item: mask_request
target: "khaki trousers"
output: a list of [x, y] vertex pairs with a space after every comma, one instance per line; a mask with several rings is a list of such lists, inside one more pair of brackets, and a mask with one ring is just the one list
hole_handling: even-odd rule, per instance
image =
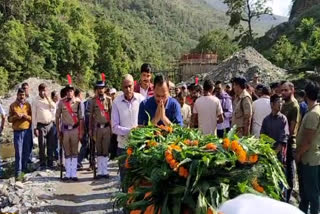
[[109, 147], [111, 139], [111, 132], [110, 127], [105, 127], [107, 128], [97, 128], [95, 131], [95, 145], [97, 153], [97, 156], [105, 156], [105, 157], [109, 155]]
[[64, 131], [63, 134], [63, 146], [65, 153], [65, 157], [67, 158], [74, 157], [78, 157], [78, 153], [79, 137], [79, 132], [78, 128], [74, 128], [76, 129], [68, 130]]

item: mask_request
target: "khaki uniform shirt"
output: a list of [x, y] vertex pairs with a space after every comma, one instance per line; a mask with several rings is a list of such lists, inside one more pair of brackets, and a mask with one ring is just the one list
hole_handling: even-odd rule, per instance
[[232, 126], [236, 125], [238, 129], [239, 128], [243, 128], [244, 126], [244, 120], [245, 116], [253, 117], [252, 116], [253, 112], [252, 111], [252, 99], [249, 93], [245, 90], [243, 90], [239, 97], [235, 98], [234, 102], [233, 103], [233, 109], [234, 109], [232, 117]]
[[320, 105], [318, 104], [317, 104], [308, 111], [304, 117], [301, 124], [297, 137], [297, 147], [299, 147], [302, 143], [305, 136], [304, 135], [304, 129], [308, 129], [316, 131], [316, 133], [312, 142], [312, 144], [309, 150], [302, 155], [302, 163], [304, 164], [308, 164], [311, 166], [315, 166], [320, 165]]
[[106, 96], [105, 95], [101, 101], [104, 107], [104, 112], [102, 112], [101, 112], [96, 100], [96, 97], [95, 97], [91, 99], [91, 103], [89, 111], [90, 114], [92, 119], [93, 119], [94, 123], [91, 124], [94, 125], [98, 123], [103, 124], [110, 122], [111, 121], [107, 121], [107, 120], [104, 113], [105, 112], [107, 112], [109, 113], [109, 117], [111, 120], [111, 111], [112, 101], [110, 97]]
[[[67, 125], [71, 126], [75, 125], [74, 121], [72, 117], [66, 107], [64, 103], [65, 100], [61, 100], [58, 104], [57, 110], [56, 113], [56, 119], [59, 118], [61, 118], [61, 122], [63, 125]], [[80, 104], [82, 104], [78, 101], [74, 99], [70, 101], [73, 114], [76, 116], [77, 116], [78, 120], [79, 121], [83, 119], [83, 113]]]

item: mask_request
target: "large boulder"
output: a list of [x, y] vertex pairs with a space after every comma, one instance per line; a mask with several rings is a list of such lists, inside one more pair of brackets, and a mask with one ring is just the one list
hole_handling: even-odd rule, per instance
[[[262, 83], [270, 83], [274, 81], [278, 81], [284, 79], [286, 74], [286, 70], [280, 68], [274, 65], [266, 59], [252, 47], [247, 47], [231, 56], [220, 64], [212, 71], [198, 76], [200, 81], [202, 81], [208, 78], [214, 81], [221, 81], [227, 83], [234, 77], [239, 76], [245, 77], [249, 81], [253, 79], [254, 74], [258, 74]], [[188, 83], [194, 83], [194, 77], [189, 79]]]

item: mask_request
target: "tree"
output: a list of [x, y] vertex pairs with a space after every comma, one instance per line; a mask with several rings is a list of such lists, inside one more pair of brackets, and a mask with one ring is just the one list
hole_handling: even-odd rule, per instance
[[0, 81], [0, 95], [6, 94], [4, 93], [7, 91], [9, 84], [8, 85], [9, 80], [8, 76], [8, 72], [4, 67], [0, 67], [0, 78], [1, 76]]
[[302, 62], [302, 53], [299, 49], [299, 47], [290, 42], [288, 38], [286, 36], [282, 36], [276, 43], [272, 48], [271, 55], [271, 59], [277, 66], [290, 70], [292, 70], [301, 66]]
[[9, 74], [9, 79], [13, 82], [11, 83], [16, 83], [23, 78], [23, 68], [25, 64], [25, 59], [28, 48], [26, 41], [26, 38], [23, 24], [16, 20], [11, 20], [3, 24], [5, 25], [1, 28], [0, 35], [0, 66], [4, 68]]
[[[227, 15], [231, 16], [230, 17], [229, 26], [241, 32], [242, 36], [238, 38], [250, 43], [251, 45], [254, 41], [254, 32], [252, 27], [252, 23], [255, 19], [259, 19], [262, 15], [272, 15], [272, 9], [265, 4], [270, 0], [224, 0], [224, 3], [226, 3], [228, 7]], [[248, 29], [246, 30], [245, 31], [242, 25], [242, 21], [243, 22], [247, 23]]]
[[195, 49], [194, 48], [193, 52], [202, 53], [206, 53], [210, 52], [215, 53], [218, 55], [218, 59], [223, 60], [231, 55], [238, 50], [238, 45], [230, 39], [230, 37], [222, 30], [214, 30], [200, 37], [199, 42]]
[[121, 79], [124, 74], [128, 73], [132, 69], [134, 64], [131, 58], [132, 56], [130, 52], [126, 51], [131, 49], [129, 48], [127, 49], [129, 42], [118, 28], [117, 28], [109, 22], [104, 19], [102, 19], [96, 22], [95, 28], [96, 40], [99, 47], [97, 53], [95, 60], [95, 64], [94, 68], [97, 77], [101, 73], [105, 73], [107, 78], [107, 82], [114, 87], [120, 88], [121, 84]]

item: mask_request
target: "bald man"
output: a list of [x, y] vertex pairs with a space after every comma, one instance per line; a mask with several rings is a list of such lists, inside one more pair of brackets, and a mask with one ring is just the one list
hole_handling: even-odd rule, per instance
[[[112, 120], [112, 129], [113, 133], [117, 135], [118, 147], [118, 155], [124, 154], [127, 140], [129, 134], [132, 129], [138, 126], [138, 116], [140, 103], [146, 98], [142, 95], [134, 92], [134, 81], [131, 75], [128, 74], [124, 76], [122, 83], [122, 88], [123, 94], [116, 97], [113, 103], [112, 108], [112, 112], [111, 116]], [[122, 182], [123, 180], [125, 170], [123, 161], [120, 165], [120, 178]], [[123, 187], [123, 191], [125, 191], [127, 187]]]

